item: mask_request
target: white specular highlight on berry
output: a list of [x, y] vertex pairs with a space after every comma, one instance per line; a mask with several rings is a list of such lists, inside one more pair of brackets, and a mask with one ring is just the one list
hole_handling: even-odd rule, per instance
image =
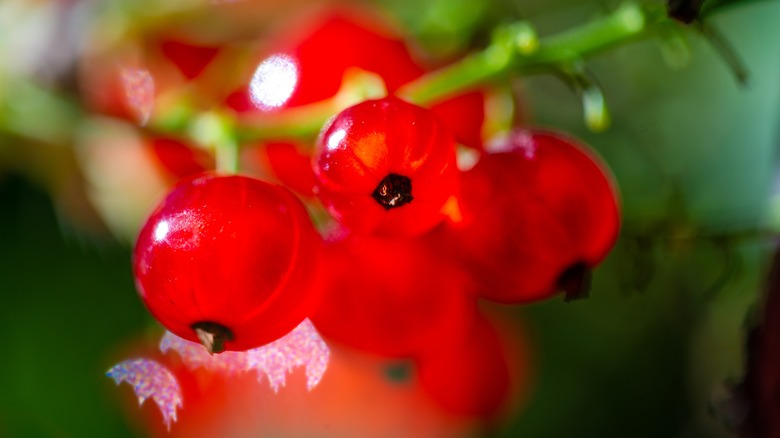
[[159, 222], [155, 227], [153, 231], [153, 237], [155, 242], [159, 242], [165, 240], [169, 246], [184, 250], [189, 250], [196, 247], [201, 237], [199, 224], [203, 222], [202, 212], [195, 210], [183, 210]]
[[526, 159], [531, 160], [536, 157], [537, 145], [531, 132], [525, 129], [516, 129], [509, 132], [497, 136], [488, 141], [485, 145], [485, 150], [492, 153], [503, 153], [519, 151]]
[[345, 129], [338, 129], [328, 136], [326, 146], [328, 150], [333, 150], [337, 149], [346, 136], [347, 133]]
[[288, 101], [295, 89], [299, 78], [297, 63], [288, 55], [277, 54], [267, 58], [260, 63], [254, 73], [249, 85], [250, 98], [254, 106], [262, 110], [266, 110], [280, 107]]
[[151, 398], [156, 403], [162, 414], [165, 423], [170, 431], [171, 422], [177, 421], [177, 408], [182, 408], [182, 395], [180, 386], [174, 375], [164, 366], [153, 360], [141, 358], [137, 358], [124, 361], [114, 366], [107, 372], [107, 376], [112, 378], [118, 386], [121, 382], [126, 382], [132, 386], [139, 401], [139, 405], [143, 404], [146, 399]]
[[160, 349], [164, 352], [171, 350], [178, 352], [186, 366], [191, 369], [204, 368], [210, 371], [228, 374], [235, 374], [252, 371], [256, 372], [258, 381], [266, 376], [272, 389], [276, 391], [286, 383], [286, 375], [296, 367], [305, 366], [307, 381], [307, 385], [310, 390], [317, 385], [326, 371], [330, 356], [330, 351], [312, 323], [307, 318], [299, 326], [283, 337], [267, 345], [243, 352], [227, 351], [211, 356], [202, 345], [182, 339], [167, 331], [161, 342]]
[[170, 227], [167, 221], [161, 221], [156, 225], [154, 232], [154, 240], [157, 242], [164, 240], [168, 233], [170, 229]]

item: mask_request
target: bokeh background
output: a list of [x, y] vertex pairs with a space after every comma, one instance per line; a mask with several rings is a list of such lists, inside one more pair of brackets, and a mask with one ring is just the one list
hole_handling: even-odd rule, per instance
[[[566, 131], [588, 142], [609, 163], [622, 193], [624, 225], [618, 246], [597, 274], [588, 300], [566, 303], [559, 299], [517, 308], [496, 308], [524, 350], [518, 373], [528, 376], [511, 411], [486, 430], [467, 420], [445, 417], [426, 426], [430, 436], [730, 437], [722, 421], [730, 413], [718, 408], [744, 373], [746, 333], [758, 320], [769, 259], [780, 222], [780, 202], [776, 192], [777, 149], [780, 136], [780, 2], [746, 0], [708, 19], [728, 40], [749, 71], [748, 83], [740, 85], [720, 55], [694, 29], [672, 29], [653, 38], [611, 49], [588, 60], [587, 66], [602, 86], [611, 111], [612, 125], [605, 133], [592, 133], [583, 126], [580, 97], [557, 77], [547, 74], [518, 78], [513, 85], [523, 98], [524, 123]], [[84, 54], [116, 37], [110, 30], [136, 21], [154, 27], [192, 18], [180, 10], [199, 9], [199, 2], [4, 0], [0, 5], [0, 335], [0, 437], [147, 437], [156, 413], [148, 404], [138, 409], [128, 386], [116, 387], [104, 372], [140, 344], [159, 338], [161, 330], [144, 309], [135, 292], [130, 267], [133, 228], [149, 209], [140, 194], [166, 186], [160, 177], [134, 169], [122, 146], [128, 126], [74, 111], [86, 85], [79, 72]], [[613, 9], [617, 3], [600, 1], [539, 0], [383, 0], [367, 5], [400, 26], [421, 52], [444, 59], [484, 46], [492, 26], [517, 18], [531, 21], [542, 37], [578, 25]], [[378, 372], [333, 383], [334, 392], [369, 391], [382, 403], [369, 417], [345, 396], [345, 411], [322, 418], [340, 418], [327, 433], [339, 437], [338, 425], [354, 423], [353, 436], [406, 436], [398, 424], [416, 425], [412, 407], [419, 408], [408, 378]], [[320, 408], [282, 391], [279, 396], [220, 393], [233, 416], [217, 436], [309, 436], [278, 418], [304, 419]], [[247, 0], [223, 6], [237, 8], [233, 18], [241, 29], [262, 29], [267, 23], [312, 7], [312, 2], [297, 1], [281, 6], [270, 2]], [[376, 365], [356, 366], [364, 360], [335, 355], [334, 377], [380, 369]], [[135, 183], [124, 186], [107, 177], [124, 167]], [[209, 19], [192, 20], [206, 32], [215, 32]], [[291, 395], [302, 388], [293, 378]], [[249, 407], [263, 413], [254, 421]], [[48, 95], [27, 84], [54, 91]], [[245, 380], [231, 388], [253, 386]]]

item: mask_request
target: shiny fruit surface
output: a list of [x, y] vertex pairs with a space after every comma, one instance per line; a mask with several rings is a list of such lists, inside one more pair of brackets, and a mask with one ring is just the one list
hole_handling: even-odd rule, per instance
[[317, 300], [312, 284], [320, 253], [321, 242], [301, 202], [285, 188], [243, 176], [226, 176], [210, 173], [180, 181], [168, 194], [145, 223], [136, 244], [133, 263], [138, 292], [151, 313], [168, 329], [182, 338], [206, 344], [210, 334], [214, 352], [218, 352], [220, 343], [228, 350], [244, 350], [261, 346], [286, 334], [309, 315]]
[[476, 302], [468, 292], [468, 280], [464, 275], [440, 258], [419, 239], [384, 239], [375, 237], [350, 235], [340, 240], [327, 243], [325, 251], [328, 267], [320, 286], [324, 288], [322, 304], [311, 320], [326, 339], [386, 357], [412, 357], [448, 339], [460, 337], [470, 325], [476, 310]]
[[570, 138], [549, 132], [518, 130], [500, 142], [492, 153], [484, 155], [474, 167], [461, 176], [460, 219], [451, 223], [452, 238], [459, 246], [458, 252], [465, 268], [470, 270], [480, 283], [482, 296], [493, 301], [508, 303], [520, 303], [544, 299], [561, 290], [565, 290], [568, 298], [576, 298], [586, 293], [590, 271], [605, 258], [617, 239], [620, 227], [620, 216], [616, 190], [605, 164], [585, 146]]
[[445, 202], [457, 192], [457, 169], [455, 163], [455, 143], [450, 133], [431, 111], [392, 97], [383, 99], [366, 101], [342, 111], [323, 129], [317, 143], [314, 167], [319, 198], [335, 219], [354, 232], [393, 235], [418, 235], [434, 227], [444, 219], [442, 208]]

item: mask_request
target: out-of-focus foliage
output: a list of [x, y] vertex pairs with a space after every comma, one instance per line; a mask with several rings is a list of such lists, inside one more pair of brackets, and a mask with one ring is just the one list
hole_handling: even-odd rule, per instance
[[[739, 86], [717, 52], [692, 29], [670, 29], [653, 40], [618, 47], [587, 61], [587, 68], [603, 87], [611, 111], [612, 128], [597, 135], [584, 129], [579, 95], [552, 74], [512, 79], [510, 83], [522, 100], [523, 119], [529, 124], [567, 131], [589, 142], [610, 164], [621, 190], [625, 222], [619, 246], [596, 275], [590, 299], [571, 303], [555, 300], [510, 312], [527, 328], [533, 354], [534, 379], [524, 408], [512, 413], [494, 433], [498, 436], [561, 436], [594, 437], [729, 436], [710, 409], [730, 381], [738, 380], [742, 372], [745, 319], [760, 294], [772, 232], [780, 225], [775, 189], [780, 105], [780, 37], [780, 2], [741, 2], [710, 18], [728, 39], [751, 73], [747, 86]], [[98, 182], [129, 164], [91, 169], [83, 164], [94, 151], [126, 153], [133, 137], [124, 135], [128, 127], [100, 119], [83, 119], [73, 61], [83, 49], [168, 24], [180, 31], [201, 34], [206, 41], [232, 25], [248, 36], [312, 4], [305, 2], [239, 1], [205, 21], [195, 1], [84, 2], [36, 2], [13, 0], [0, 3], [0, 333], [5, 334], [0, 363], [0, 437], [75, 436], [144, 436], [139, 426], [124, 416], [119, 398], [131, 396], [104, 376], [107, 367], [122, 358], [123, 346], [146, 333], [161, 335], [135, 295], [129, 262], [131, 231], [112, 237], [108, 229], [131, 230], [149, 207], [131, 203], [165, 186], [151, 174], [120, 199]], [[383, 0], [374, 5], [403, 27], [421, 52], [440, 62], [485, 45], [494, 26], [513, 19], [529, 20], [542, 37], [582, 23], [615, 6], [595, 1], [441, 1]], [[31, 82], [62, 92], [59, 98], [37, 93]]]

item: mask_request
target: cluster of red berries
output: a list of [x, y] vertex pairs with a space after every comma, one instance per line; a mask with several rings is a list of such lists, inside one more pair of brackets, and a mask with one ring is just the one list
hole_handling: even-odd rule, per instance
[[[589, 149], [570, 138], [554, 133], [519, 129], [484, 146], [481, 141], [485, 96], [473, 91], [425, 109], [394, 96], [392, 92], [425, 72], [399, 40], [382, 34], [353, 19], [338, 15], [291, 40], [283, 41], [238, 90], [229, 93], [223, 101], [239, 117], [303, 105], [335, 96], [348, 69], [358, 68], [381, 76], [390, 96], [357, 104], [336, 115], [323, 127], [313, 152], [298, 141], [278, 138], [256, 146], [266, 167], [281, 184], [270, 183], [248, 176], [222, 174], [208, 170], [214, 162], [176, 141], [158, 138], [150, 142], [164, 165], [183, 177], [150, 215], [138, 238], [133, 261], [138, 290], [149, 310], [163, 325], [178, 336], [203, 343], [210, 351], [244, 350], [263, 345], [285, 335], [308, 316], [328, 340], [387, 357], [414, 358], [420, 385], [451, 411], [466, 414], [494, 413], [506, 396], [509, 374], [506, 358], [494, 326], [477, 308], [480, 299], [513, 304], [540, 301], [564, 290], [569, 299], [585, 293], [590, 272], [606, 256], [616, 240], [620, 220], [615, 188], [603, 165]], [[170, 42], [161, 49], [188, 80], [197, 77], [214, 56], [213, 52]], [[280, 98], [255, 83], [266, 61], [294, 76], [290, 92]], [[473, 168], [458, 168], [456, 144], [469, 147], [480, 156]], [[306, 206], [326, 209], [332, 219], [315, 228]]]

